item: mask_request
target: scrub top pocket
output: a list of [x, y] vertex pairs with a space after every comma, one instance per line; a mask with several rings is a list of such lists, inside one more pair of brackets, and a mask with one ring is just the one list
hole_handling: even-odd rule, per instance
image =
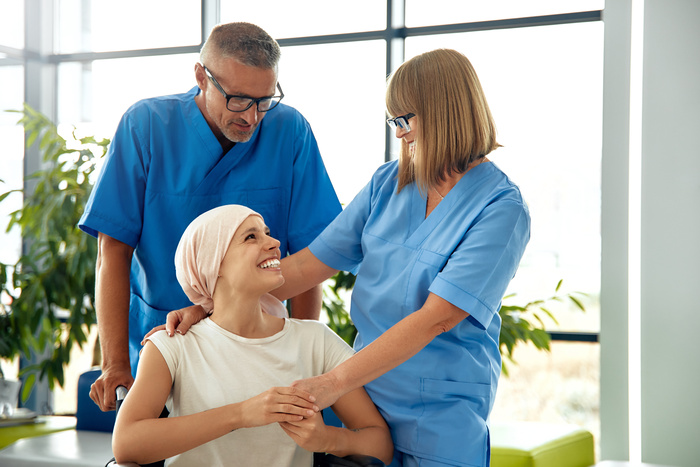
[[[429, 456], [436, 460], [461, 466], [487, 466], [489, 448], [488, 431], [485, 421], [490, 403], [491, 389], [490, 384], [441, 380], [426, 378], [422, 378], [420, 391], [423, 410], [418, 420], [417, 451], [431, 452]], [[465, 433], [469, 433], [469, 439], [464, 439]]]

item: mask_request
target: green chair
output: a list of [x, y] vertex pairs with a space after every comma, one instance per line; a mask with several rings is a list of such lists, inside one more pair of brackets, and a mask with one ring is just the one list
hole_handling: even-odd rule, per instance
[[552, 424], [533, 422], [512, 422], [510, 423], [495, 423], [490, 427], [491, 445], [491, 467], [589, 467], [595, 464], [594, 441], [591, 433], [577, 426], [564, 424]]

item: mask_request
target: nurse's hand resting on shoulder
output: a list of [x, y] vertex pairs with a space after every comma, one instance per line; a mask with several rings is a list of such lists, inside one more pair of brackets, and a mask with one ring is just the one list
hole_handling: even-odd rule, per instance
[[169, 312], [166, 319], [166, 324], [158, 326], [150, 330], [144, 337], [141, 344], [144, 345], [148, 337], [161, 330], [166, 330], [167, 333], [171, 338], [175, 332], [182, 335], [186, 334], [190, 327], [208, 316], [208, 315], [202, 307], [198, 305], [193, 305], [185, 308]]
[[[198, 305], [192, 305], [192, 306], [170, 312], [166, 318], [166, 324], [158, 326], [152, 329], [144, 336], [141, 345], [145, 345], [146, 339], [156, 332], [162, 330], [166, 330], [167, 334], [171, 337], [176, 333], [183, 335], [186, 334], [190, 327], [208, 316], [204, 309]], [[289, 318], [287, 310], [283, 303], [273, 296], [268, 293], [260, 297], [260, 303], [263, 311], [271, 315], [282, 318]]]

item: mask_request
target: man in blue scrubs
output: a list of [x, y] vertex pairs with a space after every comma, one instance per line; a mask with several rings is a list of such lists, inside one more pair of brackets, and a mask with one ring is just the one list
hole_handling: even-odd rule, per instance
[[[298, 111], [279, 102], [284, 96], [276, 75], [280, 51], [278, 44], [263, 30], [249, 23], [229, 23], [214, 28], [195, 66], [196, 87], [186, 93], [143, 100], [132, 106], [123, 116], [109, 149], [109, 154], [78, 226], [98, 239], [96, 306], [103, 360], [102, 375], [91, 390], [91, 397], [104, 410], [114, 409], [114, 390], [117, 385], [132, 386], [141, 341], [146, 332], [165, 321], [166, 313], [191, 305], [175, 278], [174, 253], [178, 242], [187, 225], [200, 214], [223, 204], [242, 204], [260, 213], [266, 220], [273, 236], [281, 241], [282, 256], [304, 249], [342, 209], [325, 169], [310, 125]], [[293, 317], [318, 319], [322, 295], [319, 286], [291, 300]]]

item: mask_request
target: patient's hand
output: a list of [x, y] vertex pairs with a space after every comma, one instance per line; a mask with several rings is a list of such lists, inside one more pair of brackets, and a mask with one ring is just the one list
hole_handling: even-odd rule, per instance
[[282, 428], [294, 441], [298, 445], [304, 449], [313, 452], [326, 452], [331, 449], [329, 443], [328, 428], [325, 424], [321, 413], [316, 413], [312, 416], [298, 421], [281, 422], [279, 424]]
[[277, 422], [302, 421], [304, 417], [311, 417], [320, 410], [313, 402], [313, 396], [299, 389], [287, 387], [275, 387], [245, 401], [240, 404], [242, 424], [246, 427], [255, 427]]

